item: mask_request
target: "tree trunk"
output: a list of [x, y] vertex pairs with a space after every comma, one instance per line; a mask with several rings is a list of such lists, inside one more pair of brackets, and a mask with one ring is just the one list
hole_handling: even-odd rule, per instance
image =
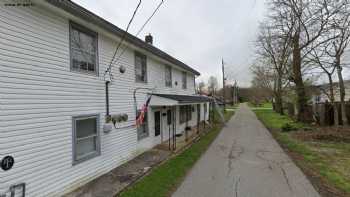
[[275, 96], [275, 111], [280, 114], [282, 115], [284, 114], [283, 109], [282, 99], [280, 95], [277, 93]]
[[343, 79], [342, 74], [342, 67], [340, 65], [340, 57], [337, 57], [337, 63], [336, 61], [338, 79], [339, 81], [340, 95], [341, 111], [342, 115], [342, 119], [343, 125], [348, 125], [348, 122], [346, 114], [345, 96], [345, 88]]
[[338, 107], [335, 102], [334, 93], [333, 82], [331, 74], [328, 74], [330, 94], [330, 98], [332, 106], [333, 106], [334, 118], [334, 122], [335, 126], [338, 126], [339, 125], [338, 108]]
[[283, 109], [282, 91], [282, 78], [281, 80], [282, 75], [278, 73], [276, 82], [275, 97], [275, 108], [276, 112], [281, 114], [282, 115], [284, 114]]
[[302, 61], [301, 58], [301, 54], [299, 36], [301, 35], [295, 34], [293, 38], [293, 65], [292, 63], [293, 69], [293, 79], [296, 86], [297, 102], [297, 120], [303, 122], [307, 122], [307, 101], [305, 88], [302, 77], [301, 66]]

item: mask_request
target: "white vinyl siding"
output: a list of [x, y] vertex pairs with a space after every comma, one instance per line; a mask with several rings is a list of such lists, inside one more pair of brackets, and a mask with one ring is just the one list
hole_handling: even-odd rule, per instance
[[[8, 154], [15, 158], [14, 168], [1, 174], [0, 193], [8, 189], [11, 185], [26, 182], [26, 197], [35, 197], [58, 196], [65, 192], [70, 191], [122, 164], [155, 145], [154, 143], [147, 144], [152, 138], [137, 141], [137, 131], [135, 127], [129, 127], [124, 129], [114, 130], [108, 134], [100, 132], [100, 155], [85, 161], [77, 165], [72, 165], [73, 151], [73, 130], [72, 117], [88, 114], [99, 114], [98, 131], [102, 131], [106, 109], [104, 73], [112, 58], [115, 47], [119, 40], [87, 22], [57, 12], [38, 5], [26, 8], [6, 7], [0, 5], [0, 101], [1, 105], [0, 116], [1, 121], [0, 134], [0, 158]], [[110, 110], [111, 114], [126, 113], [130, 119], [121, 126], [133, 124], [136, 117], [133, 99], [133, 92], [137, 87], [150, 88], [155, 88], [154, 93], [173, 94], [194, 94], [194, 87], [189, 82], [189, 87], [185, 90], [181, 88], [182, 70], [171, 64], [173, 77], [173, 82], [178, 81], [180, 85], [169, 88], [165, 87], [164, 66], [171, 63], [154, 59], [147, 53], [147, 70], [148, 74], [147, 83], [135, 83], [134, 49], [128, 48], [117, 64], [123, 65], [126, 69], [125, 73], [121, 75], [116, 63], [112, 70], [114, 78], [110, 86]], [[98, 33], [98, 53], [96, 75], [88, 75], [84, 73], [71, 71], [70, 60], [70, 46], [69, 29], [71, 20], [78, 24]], [[139, 110], [145, 100], [145, 93], [140, 92], [136, 94]], [[194, 76], [187, 72], [188, 81]], [[45, 0], [37, 3], [44, 4]]]

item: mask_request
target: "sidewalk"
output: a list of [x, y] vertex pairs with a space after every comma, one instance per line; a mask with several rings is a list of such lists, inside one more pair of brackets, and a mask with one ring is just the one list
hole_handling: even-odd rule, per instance
[[170, 156], [170, 152], [168, 151], [156, 149], [153, 149], [142, 154], [123, 165], [96, 179], [92, 181], [72, 192], [62, 197], [113, 197], [126, 187], [145, 174], [152, 167], [158, 164]]

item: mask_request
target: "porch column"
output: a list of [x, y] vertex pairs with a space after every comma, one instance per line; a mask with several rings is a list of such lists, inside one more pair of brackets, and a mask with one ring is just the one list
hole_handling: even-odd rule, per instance
[[189, 116], [188, 115], [189, 111], [192, 113], [191, 107], [190, 109], [189, 106], [186, 106], [186, 118], [185, 133], [185, 140], [187, 143], [188, 139], [188, 129], [187, 131], [188, 124], [188, 120]]

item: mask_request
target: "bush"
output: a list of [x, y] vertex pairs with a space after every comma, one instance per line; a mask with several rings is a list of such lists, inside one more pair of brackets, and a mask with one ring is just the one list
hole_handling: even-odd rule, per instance
[[287, 123], [283, 124], [281, 128], [282, 130], [282, 132], [288, 132], [293, 131], [298, 129], [296, 126], [290, 123]]

